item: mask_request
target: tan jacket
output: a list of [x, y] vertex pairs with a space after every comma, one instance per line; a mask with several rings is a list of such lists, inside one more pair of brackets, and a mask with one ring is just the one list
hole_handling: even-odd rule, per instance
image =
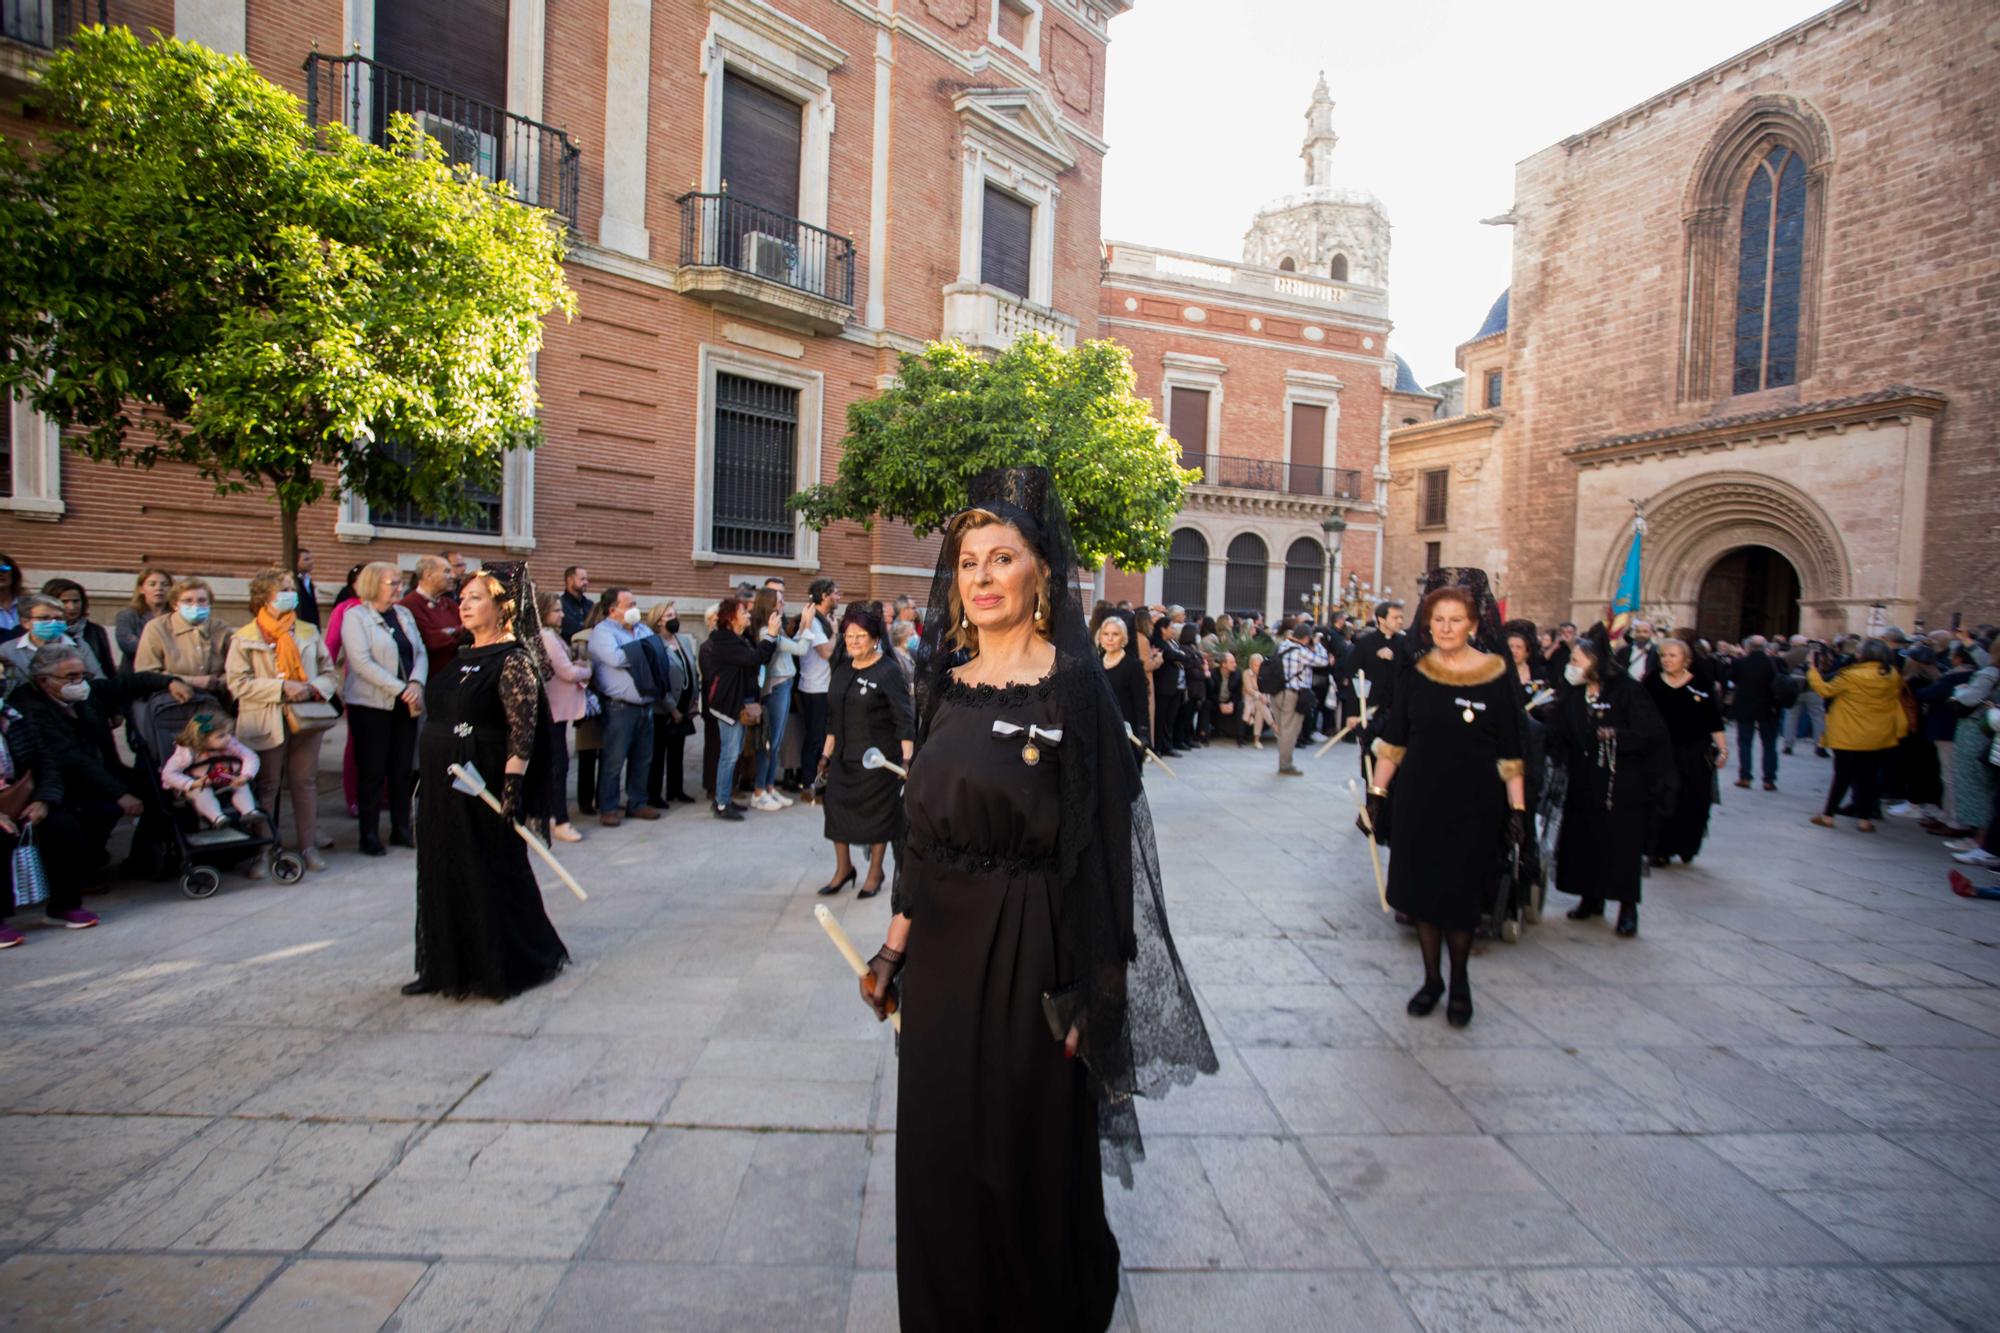
[[133, 670], [161, 672], [181, 677], [212, 676], [220, 677], [225, 675], [230, 629], [212, 618], [202, 625], [191, 625], [176, 611], [149, 621], [141, 633], [131, 666]]
[[[275, 650], [254, 621], [229, 637], [225, 668], [230, 690], [238, 706], [236, 733], [245, 745], [260, 752], [280, 747], [286, 739], [283, 717], [283, 681], [278, 673]], [[300, 620], [292, 630], [309, 682], [323, 698], [331, 699], [338, 693], [339, 683], [317, 628]]]

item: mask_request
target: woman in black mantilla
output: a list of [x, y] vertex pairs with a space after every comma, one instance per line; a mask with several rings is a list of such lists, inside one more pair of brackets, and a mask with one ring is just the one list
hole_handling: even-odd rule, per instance
[[1479, 591], [1451, 583], [1428, 592], [1419, 607], [1415, 627], [1430, 644], [1398, 684], [1390, 711], [1373, 743], [1375, 771], [1367, 805], [1377, 838], [1391, 847], [1387, 887], [1389, 906], [1416, 921], [1426, 980], [1405, 1006], [1411, 1016], [1428, 1016], [1448, 989], [1441, 973], [1441, 954], [1448, 945], [1451, 965], [1447, 1019], [1454, 1027], [1465, 1027], [1474, 1015], [1467, 966], [1473, 932], [1493, 902], [1511, 850], [1524, 847], [1530, 832], [1525, 809], [1526, 724], [1520, 685], [1502, 655], [1481, 651], [1472, 641], [1481, 613]]
[[1599, 623], [1573, 642], [1564, 677], [1570, 687], [1560, 700], [1550, 730], [1551, 757], [1567, 769], [1568, 781], [1556, 858], [1556, 886], [1583, 899], [1567, 916], [1574, 921], [1602, 917], [1607, 899], [1621, 903], [1616, 929], [1620, 936], [1636, 935], [1643, 863], [1653, 834], [1675, 805], [1676, 774], [1666, 730], [1647, 691], [1624, 673], [1612, 653], [1606, 629]]
[[862, 992], [881, 1016], [891, 983], [900, 976], [903, 1018], [896, 1154], [898, 1291], [904, 1333], [1098, 1333], [1110, 1323], [1118, 1294], [1118, 1248], [1104, 1217], [1102, 1172], [1130, 1180], [1130, 1163], [1142, 1155], [1132, 1100], [1218, 1067], [1166, 926], [1157, 858], [1133, 752], [1074, 596], [1074, 556], [1060, 504], [1040, 468], [986, 472], [972, 479], [970, 507], [949, 525], [925, 623], [927, 663], [919, 694], [919, 742], [907, 785], [908, 837], [899, 852], [888, 941], [872, 962]]
[[[567, 950], [547, 917], [525, 846], [508, 825], [541, 815], [542, 765], [548, 761], [537, 745], [548, 734], [548, 709], [542, 685], [549, 675], [534, 614], [536, 598], [523, 564], [492, 565], [468, 577], [459, 592], [460, 621], [472, 640], [444, 670], [433, 672], [425, 692], [426, 724], [421, 738], [415, 937], [415, 980], [402, 987], [404, 994], [478, 995], [503, 1000], [552, 979], [568, 960]], [[454, 788], [450, 764], [471, 765], [501, 797], [505, 819], [476, 797]]]
[[861, 761], [868, 748], [878, 748], [886, 758], [907, 767], [913, 749], [914, 719], [909, 683], [895, 657], [885, 652], [884, 627], [878, 613], [858, 604], [849, 607], [842, 620], [842, 645], [847, 651], [831, 670], [827, 732], [818, 762], [819, 774], [825, 781], [823, 808], [825, 837], [836, 847], [835, 879], [818, 891], [823, 896], [837, 893], [856, 877], [849, 846], [869, 846], [869, 871], [856, 897], [871, 898], [881, 890], [886, 846], [901, 837], [903, 823], [902, 780], [888, 767], [870, 771]]
[[1725, 730], [1713, 683], [1699, 675], [1694, 648], [1677, 636], [1659, 640], [1660, 670], [1645, 678], [1643, 685], [1661, 717], [1671, 749], [1678, 789], [1671, 813], [1661, 820], [1648, 850], [1653, 867], [1664, 867], [1674, 855], [1690, 864], [1701, 848], [1708, 828], [1717, 771], [1726, 765], [1728, 756]]

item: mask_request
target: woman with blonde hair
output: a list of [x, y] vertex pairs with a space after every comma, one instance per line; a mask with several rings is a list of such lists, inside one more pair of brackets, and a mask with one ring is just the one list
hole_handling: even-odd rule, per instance
[[163, 567], [150, 564], [139, 571], [130, 603], [119, 611], [114, 621], [114, 637], [120, 661], [127, 670], [131, 669], [143, 631], [150, 622], [166, 617], [172, 609], [173, 576]]
[[429, 671], [428, 654], [411, 611], [398, 602], [401, 580], [397, 566], [377, 561], [360, 570], [354, 582], [356, 602], [344, 616], [342, 634], [348, 725], [356, 768], [360, 850], [371, 857], [387, 854], [379, 835], [379, 816], [386, 793], [391, 845], [412, 848], [411, 814], [418, 721]]
[[226, 695], [226, 660], [229, 630], [212, 619], [213, 594], [209, 584], [200, 578], [186, 578], [175, 584], [169, 592], [170, 614], [151, 619], [145, 626], [127, 666], [135, 672], [161, 672], [179, 678], [192, 689], [218, 696]]
[[[316, 627], [296, 619], [297, 595], [293, 573], [269, 567], [251, 578], [248, 601], [253, 620], [230, 637], [225, 666], [230, 691], [238, 705], [237, 736], [258, 755], [257, 800], [261, 809], [274, 811], [280, 783], [288, 787], [298, 850], [309, 870], [326, 868], [318, 850], [332, 841], [321, 842], [317, 830], [318, 760], [323, 732], [337, 718], [338, 680]], [[257, 878], [263, 869], [254, 865], [248, 873]]]

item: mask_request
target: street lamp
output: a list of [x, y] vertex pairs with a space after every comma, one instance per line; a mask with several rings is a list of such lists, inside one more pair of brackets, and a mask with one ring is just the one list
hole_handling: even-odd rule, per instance
[[1343, 538], [1348, 525], [1341, 513], [1333, 512], [1324, 519], [1321, 526], [1326, 535], [1329, 565], [1329, 577], [1326, 585], [1330, 601], [1339, 588]]

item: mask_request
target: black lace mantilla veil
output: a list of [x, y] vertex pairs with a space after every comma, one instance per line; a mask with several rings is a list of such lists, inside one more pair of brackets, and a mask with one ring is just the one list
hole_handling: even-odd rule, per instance
[[[1131, 1165], [1145, 1155], [1132, 1096], [1157, 1096], [1219, 1066], [1168, 927], [1153, 827], [1123, 720], [1092, 644], [1076, 583], [1078, 562], [1065, 513], [1046, 470], [1035, 468], [990, 469], [971, 478], [967, 508], [989, 511], [1020, 529], [1047, 564], [1056, 694], [1063, 716], [1058, 860], [1063, 885], [1062, 954], [1072, 978], [1088, 983], [1089, 998], [1079, 1051], [1099, 1091], [1099, 1131], [1104, 1172], [1132, 1185]], [[946, 638], [954, 570], [948, 541], [934, 576], [923, 632], [926, 653], [917, 686], [918, 748], [922, 746], [951, 668], [961, 661]], [[900, 854], [894, 908], [905, 907]]]
[[[1509, 661], [1497, 602], [1491, 591], [1486, 571], [1473, 567], [1440, 567], [1426, 573], [1420, 594], [1425, 597], [1440, 587], [1457, 586], [1465, 588], [1472, 596], [1478, 608], [1472, 639], [1473, 646], [1484, 652], [1498, 654]], [[1428, 624], [1414, 624], [1410, 628], [1416, 654], [1421, 655], [1433, 646]], [[1416, 609], [1412, 608], [1412, 618], [1416, 618]]]

